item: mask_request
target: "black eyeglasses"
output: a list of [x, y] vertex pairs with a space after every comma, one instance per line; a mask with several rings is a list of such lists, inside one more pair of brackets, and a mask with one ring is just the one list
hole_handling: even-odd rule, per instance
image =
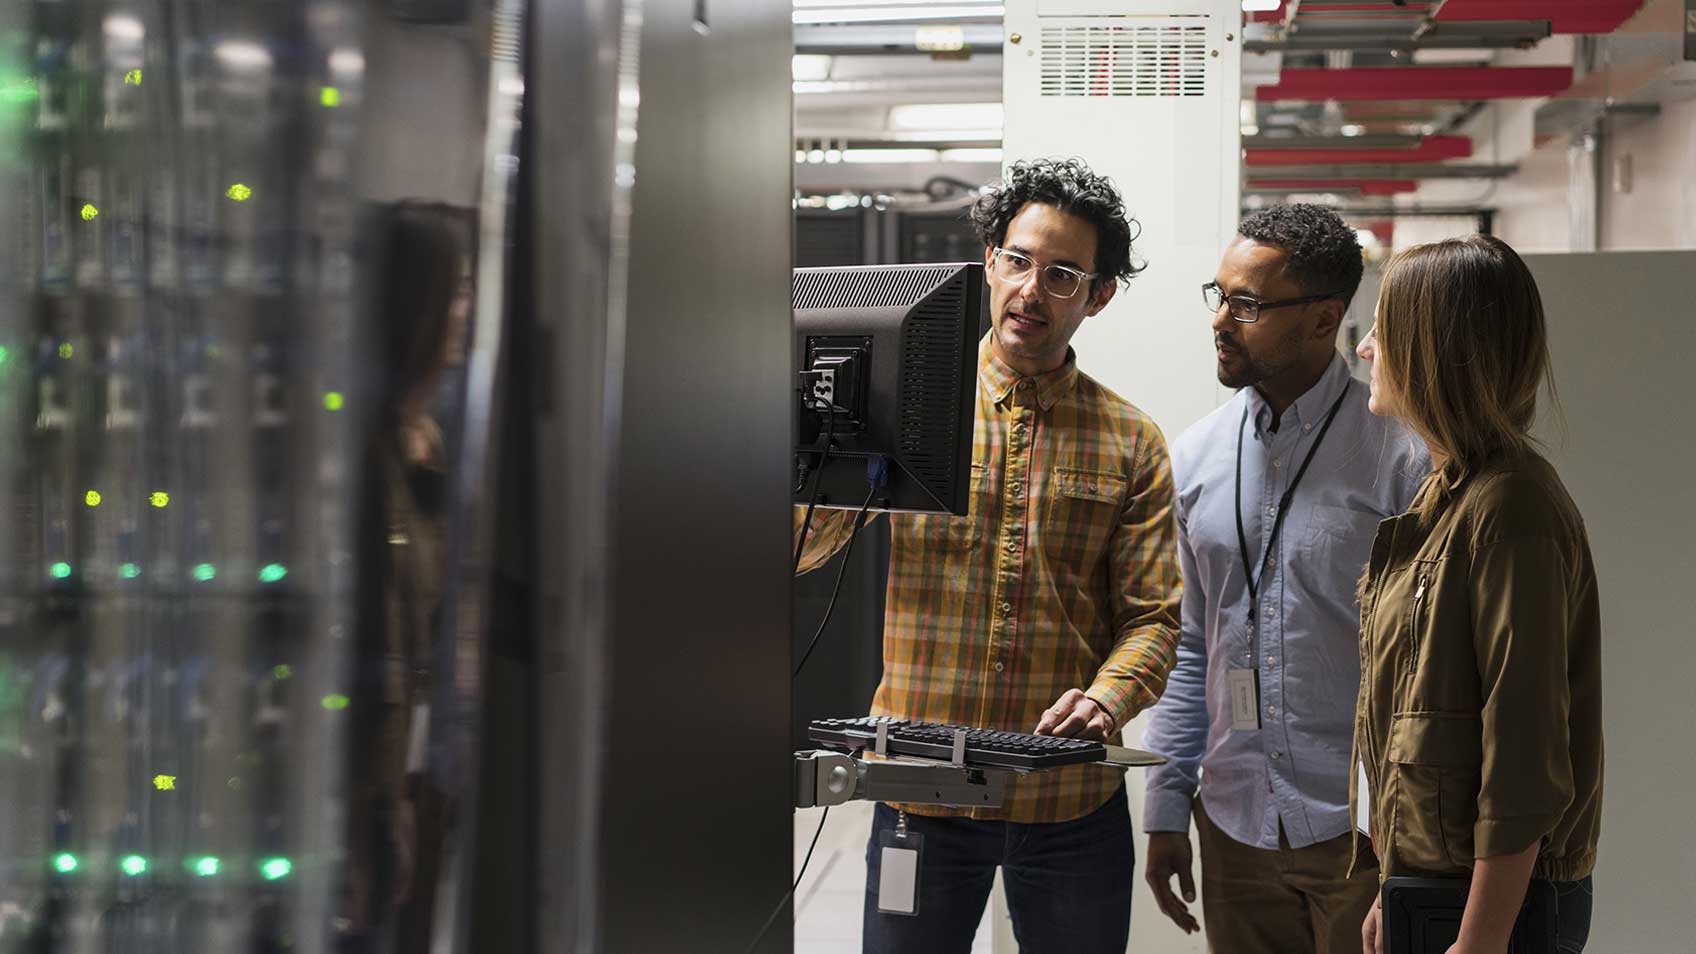
[[1216, 314], [1221, 307], [1228, 302], [1232, 319], [1242, 323], [1253, 323], [1259, 320], [1260, 314], [1263, 310], [1313, 303], [1337, 297], [1340, 293], [1334, 292], [1263, 302], [1248, 296], [1238, 295], [1227, 296], [1215, 281], [1202, 286], [1204, 302], [1210, 312]]

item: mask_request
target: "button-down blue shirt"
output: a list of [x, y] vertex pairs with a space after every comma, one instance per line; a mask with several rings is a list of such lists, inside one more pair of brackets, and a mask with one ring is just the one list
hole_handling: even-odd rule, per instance
[[[1144, 737], [1144, 746], [1170, 761], [1148, 772], [1143, 826], [1149, 831], [1187, 831], [1199, 770], [1201, 798], [1211, 820], [1240, 844], [1278, 848], [1280, 821], [1292, 848], [1341, 836], [1352, 827], [1348, 812], [1349, 754], [1359, 675], [1357, 582], [1364, 571], [1379, 521], [1406, 511], [1430, 465], [1424, 446], [1396, 421], [1369, 412], [1367, 386], [1351, 378], [1340, 354], [1320, 381], [1285, 411], [1273, 432], [1271, 407], [1250, 387], [1185, 432], [1172, 448], [1180, 556], [1184, 587], [1178, 660]], [[1242, 521], [1253, 564], [1258, 572], [1276, 509], [1343, 388], [1349, 390], [1297, 490], [1258, 585], [1258, 618], [1250, 628], [1249, 599], [1234, 517], [1237, 438], [1245, 406], [1251, 419], [1242, 450]], [[1259, 675], [1259, 730], [1234, 731], [1228, 672], [1253, 668]]]

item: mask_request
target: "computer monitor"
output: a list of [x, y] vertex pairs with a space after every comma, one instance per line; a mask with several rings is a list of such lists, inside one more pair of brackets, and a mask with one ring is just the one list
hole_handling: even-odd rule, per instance
[[818, 506], [859, 509], [873, 492], [868, 473], [880, 456], [887, 459], [887, 481], [870, 499], [871, 510], [967, 514], [979, 340], [989, 317], [982, 263], [969, 263], [800, 268], [794, 270], [795, 361], [800, 374], [795, 441], [797, 503], [809, 504], [816, 490]]

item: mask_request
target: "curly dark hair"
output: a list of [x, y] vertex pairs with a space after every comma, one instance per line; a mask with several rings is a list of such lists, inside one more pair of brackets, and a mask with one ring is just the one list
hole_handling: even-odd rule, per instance
[[1237, 231], [1244, 237], [1285, 251], [1287, 258], [1286, 271], [1296, 280], [1305, 294], [1338, 293], [1346, 308], [1358, 289], [1363, 273], [1362, 251], [1355, 231], [1330, 209], [1311, 204], [1297, 203], [1273, 206], [1244, 218]]
[[1000, 186], [986, 191], [971, 207], [970, 218], [979, 238], [987, 246], [1001, 246], [1012, 219], [1030, 202], [1049, 205], [1090, 222], [1096, 227], [1098, 243], [1094, 268], [1099, 281], [1127, 282], [1147, 266], [1133, 254], [1132, 244], [1142, 227], [1126, 213], [1121, 194], [1108, 177], [1094, 173], [1082, 160], [1045, 158], [1011, 163]]

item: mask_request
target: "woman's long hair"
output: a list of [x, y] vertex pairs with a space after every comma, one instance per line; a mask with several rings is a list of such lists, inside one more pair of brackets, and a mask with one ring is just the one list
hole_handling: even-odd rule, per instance
[[1412, 247], [1392, 258], [1382, 282], [1377, 321], [1379, 379], [1395, 408], [1443, 462], [1427, 492], [1420, 495], [1421, 511], [1442, 498], [1493, 456], [1526, 452], [1535, 443], [1530, 433], [1536, 415], [1538, 392], [1546, 383], [1554, 402], [1544, 311], [1535, 280], [1519, 255], [1506, 243], [1492, 236], [1476, 235]]

